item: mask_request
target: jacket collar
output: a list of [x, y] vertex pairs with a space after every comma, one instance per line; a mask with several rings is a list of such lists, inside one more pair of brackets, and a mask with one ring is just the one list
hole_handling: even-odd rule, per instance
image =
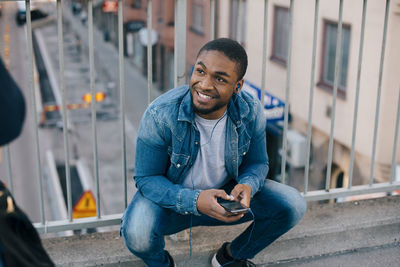
[[[228, 105], [227, 113], [233, 122], [237, 126], [241, 124], [242, 119], [246, 117], [250, 111], [249, 107], [245, 100], [238, 94], [233, 94], [233, 95]], [[187, 86], [186, 84], [187, 90], [184, 95], [181, 103], [179, 107], [178, 121], [186, 121], [190, 123], [194, 123], [194, 112], [192, 106], [191, 99], [191, 95], [188, 84]]]

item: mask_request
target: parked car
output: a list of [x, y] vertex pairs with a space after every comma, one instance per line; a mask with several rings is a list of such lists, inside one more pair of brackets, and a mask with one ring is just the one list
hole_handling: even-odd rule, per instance
[[72, 11], [74, 15], [78, 15], [82, 10], [82, 6], [81, 4], [77, 2], [73, 2], [72, 5]]
[[[19, 1], [17, 2], [18, 6], [18, 10], [16, 14], [16, 21], [18, 25], [23, 25], [26, 21], [26, 9], [25, 2], [21, 1]], [[36, 7], [35, 6], [31, 6], [31, 19], [32, 21], [43, 18], [48, 16], [48, 14], [42, 11]]]
[[0, 2], [0, 17], [2, 14], [2, 4]]

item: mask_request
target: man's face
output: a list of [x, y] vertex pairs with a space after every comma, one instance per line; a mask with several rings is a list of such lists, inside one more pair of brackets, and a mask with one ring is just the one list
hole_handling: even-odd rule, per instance
[[224, 114], [233, 93], [236, 92], [237, 86], [239, 84], [238, 92], [243, 84], [243, 80], [237, 81], [238, 77], [236, 69], [236, 65], [237, 63], [231, 60], [222, 53], [214, 50], [210, 50], [208, 51], [203, 51], [198, 57], [195, 64], [193, 73], [190, 82], [190, 89], [192, 97], [192, 103], [194, 112], [203, 118], [208, 119], [218, 119]]

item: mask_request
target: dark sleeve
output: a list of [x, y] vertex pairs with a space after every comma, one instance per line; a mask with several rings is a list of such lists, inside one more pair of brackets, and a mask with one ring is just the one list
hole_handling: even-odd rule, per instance
[[4, 145], [10, 142], [16, 138], [21, 133], [25, 116], [25, 104], [23, 96], [19, 88], [6, 69], [0, 57], [0, 146]]

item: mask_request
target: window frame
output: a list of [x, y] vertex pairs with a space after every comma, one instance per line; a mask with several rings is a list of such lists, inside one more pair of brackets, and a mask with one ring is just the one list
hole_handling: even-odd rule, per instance
[[131, 4], [131, 7], [134, 9], [141, 9], [143, 5], [142, 0], [133, 0]]
[[[331, 93], [333, 93], [334, 81], [331, 83], [325, 80], [324, 75], [327, 64], [325, 60], [325, 56], [327, 52], [326, 50], [328, 45], [327, 43], [328, 25], [335, 25], [338, 29], [338, 23], [339, 22], [327, 19], [323, 19], [323, 34], [322, 38], [323, 38], [322, 44], [320, 66], [319, 80], [317, 86], [322, 89]], [[349, 30], [348, 55], [347, 64], [346, 79], [346, 83], [344, 87], [339, 83], [341, 78], [339, 75], [339, 81], [337, 91], [337, 95], [339, 98], [346, 99], [347, 89], [349, 88], [348, 85], [349, 70], [351, 43], [351, 25], [347, 23], [342, 23], [342, 37], [343, 35], [343, 29]], [[340, 63], [343, 64], [343, 59]], [[343, 48], [343, 43], [342, 44], [342, 50]], [[343, 42], [343, 37], [341, 41]], [[340, 69], [343, 70], [343, 68]]]
[[[199, 35], [204, 35], [205, 33], [205, 10], [204, 1], [194, 0], [192, 0], [191, 3], [191, 10], [190, 29], [191, 31]], [[195, 11], [195, 7], [197, 7], [202, 9], [201, 16], [201, 25], [198, 25], [194, 18], [198, 18], [193, 14], [197, 13]]]
[[[288, 24], [290, 24], [290, 8], [285, 6], [281, 6], [275, 5], [274, 8], [273, 28], [272, 47], [272, 51], [270, 59], [271, 60], [283, 66], [283, 67], [287, 67], [288, 52], [285, 59], [279, 55], [277, 55], [276, 50], [276, 44], [278, 29], [277, 30], [278, 20], [278, 14], [277, 10], [282, 10], [287, 11], [288, 15]], [[287, 42], [289, 42], [289, 36], [287, 36]], [[289, 46], [286, 51], [289, 52]], [[289, 32], [287, 32], [287, 35], [289, 35]]]

